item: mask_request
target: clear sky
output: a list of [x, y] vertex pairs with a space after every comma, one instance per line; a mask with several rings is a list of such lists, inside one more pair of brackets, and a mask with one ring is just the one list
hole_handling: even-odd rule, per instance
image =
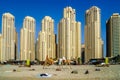
[[[25, 17], [26, 16], [31, 16], [35, 18], [36, 22], [36, 38], [38, 37], [38, 33], [41, 29], [41, 21], [44, 17], [45, 16], [50, 16], [54, 19], [55, 23], [54, 30], [57, 35], [58, 29], [57, 31], [58, 27], [57, 25], [60, 20], [63, 16], [63, 8], [68, 7], [66, 6], [70, 6], [75, 9], [76, 9], [76, 20], [81, 22], [82, 23], [81, 30], [82, 38], [82, 42], [80, 43], [84, 43], [84, 34], [85, 16], [85, 11], [90, 8], [90, 7], [95, 6], [99, 7], [101, 10], [101, 36], [104, 42], [104, 56], [106, 53], [106, 20], [108, 20], [113, 13], [120, 13], [120, 0], [0, 0], [0, 31], [1, 33], [2, 25], [2, 14], [6, 12], [9, 12], [15, 16], [15, 23], [16, 31], [18, 32], [18, 36], [20, 36], [20, 29], [21, 29], [23, 24], [23, 20]], [[20, 40], [20, 37], [18, 37], [18, 40]]]

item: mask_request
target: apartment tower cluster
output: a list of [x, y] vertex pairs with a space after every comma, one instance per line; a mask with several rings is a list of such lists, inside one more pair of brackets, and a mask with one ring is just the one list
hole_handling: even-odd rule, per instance
[[[63, 13], [63, 17], [58, 24], [58, 35], [57, 39], [56, 36], [54, 32], [54, 20], [52, 17], [48, 16], [46, 16], [42, 19], [41, 24], [41, 31], [39, 32], [37, 40], [35, 40], [35, 32], [36, 22], [34, 18], [30, 16], [26, 16], [23, 21], [23, 26], [20, 32], [20, 60], [28, 60], [28, 59], [32, 61], [36, 60], [43, 61], [46, 59], [46, 55], [47, 56], [54, 59], [55, 58], [61, 58], [65, 57], [67, 59], [75, 59], [80, 58], [83, 60], [84, 57], [84, 62], [88, 62], [90, 59], [101, 58], [103, 57], [103, 41], [101, 37], [101, 11], [98, 7], [94, 6], [87, 10], [86, 9], [85, 18], [85, 45], [84, 43], [82, 47], [81, 45], [81, 23], [76, 21], [76, 11], [72, 7], [68, 7], [64, 8]], [[13, 15], [9, 13], [4, 13], [2, 17], [2, 34], [0, 34], [0, 62], [2, 62], [12, 60], [16, 60], [18, 57], [18, 33], [16, 32], [15, 25], [15, 19]], [[106, 38], [107, 46], [107, 57], [111, 57], [115, 56], [120, 55], [120, 29], [120, 16], [118, 13], [114, 13], [107, 22], [106, 25], [107, 29], [106, 27], [107, 40]]]

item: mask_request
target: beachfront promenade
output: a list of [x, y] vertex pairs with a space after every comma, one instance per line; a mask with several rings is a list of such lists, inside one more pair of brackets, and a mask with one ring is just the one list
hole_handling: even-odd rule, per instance
[[[61, 71], [56, 71], [57, 68], [59, 68], [59, 66], [53, 65], [48, 67], [47, 65], [44, 70], [43, 67], [44, 66], [38, 65], [34, 65], [30, 67], [20, 67], [16, 65], [0, 65], [0, 80], [120, 80], [120, 65], [111, 65], [108, 67], [96, 67], [93, 65], [72, 65], [71, 68], [71, 70], [69, 66], [61, 66]], [[43, 78], [38, 75], [42, 74], [43, 73], [47, 73], [52, 75], [51, 77], [47, 78]], [[73, 74], [70, 72], [74, 71], [74, 70], [78, 72], [78, 74]], [[84, 74], [87, 69], [89, 72], [89, 74]], [[101, 70], [99, 71], [95, 71], [96, 68], [98, 68]], [[14, 69], [15, 71], [12, 70]]]

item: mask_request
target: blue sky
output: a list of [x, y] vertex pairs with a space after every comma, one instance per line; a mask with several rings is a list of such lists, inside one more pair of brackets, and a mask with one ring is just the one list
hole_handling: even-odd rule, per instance
[[[20, 36], [20, 29], [21, 29], [23, 24], [23, 20], [25, 17], [26, 16], [31, 16], [35, 18], [36, 22], [36, 38], [38, 37], [38, 33], [41, 29], [41, 21], [44, 17], [45, 16], [51, 16], [55, 21], [55, 23], [54, 30], [57, 35], [57, 25], [61, 18], [62, 18], [63, 14], [63, 8], [67, 7], [65, 6], [70, 6], [75, 9], [76, 9], [76, 20], [81, 22], [82, 24], [81, 28], [82, 38], [82, 42], [80, 43], [84, 43], [84, 33], [85, 15], [85, 11], [90, 8], [90, 7], [95, 6], [99, 7], [101, 10], [101, 36], [104, 42], [104, 55], [106, 52], [106, 20], [108, 20], [110, 16], [114, 13], [120, 13], [120, 0], [0, 0], [0, 31], [1, 33], [2, 25], [1, 23], [2, 19], [2, 14], [6, 12], [9, 12], [15, 16], [15, 23], [16, 31], [18, 32], [18, 36]], [[20, 39], [19, 37], [18, 39]]]

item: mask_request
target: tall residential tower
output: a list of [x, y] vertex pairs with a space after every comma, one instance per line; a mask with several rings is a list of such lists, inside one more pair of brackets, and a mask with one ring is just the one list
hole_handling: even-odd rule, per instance
[[26, 16], [23, 23], [23, 28], [21, 29], [20, 40], [20, 59], [23, 60], [27, 60], [28, 59], [32, 61], [35, 60], [35, 19], [33, 17], [27, 16]]
[[52, 58], [56, 58], [56, 54], [55, 56], [56, 52], [56, 46], [55, 41], [54, 26], [54, 21], [51, 17], [47, 16], [46, 15], [43, 19], [41, 24], [42, 28], [42, 29], [39, 33], [37, 44], [37, 51], [38, 49], [37, 54], [37, 59], [41, 61], [44, 61], [45, 60], [47, 55], [48, 55], [48, 57]]
[[101, 38], [101, 28], [100, 30], [101, 26], [101, 18], [100, 9], [98, 7], [94, 6], [92, 7], [88, 10], [86, 11], [85, 18], [85, 62], [88, 62], [90, 58], [91, 59], [98, 58], [102, 58], [103, 54], [102, 48], [103, 42]]
[[119, 13], [114, 13], [107, 22], [106, 25], [106, 38], [107, 46], [106, 44], [107, 48], [107, 57], [114, 57], [118, 55], [120, 55], [120, 17]]
[[65, 9], [64, 7], [63, 17], [59, 23], [58, 26], [58, 45], [57, 49], [58, 47], [57, 53], [57, 57], [60, 58], [64, 57], [68, 59], [71, 59], [81, 57], [80, 53], [81, 55], [81, 23], [76, 21], [76, 14], [75, 9], [73, 9], [70, 7], [66, 7]]
[[1, 61], [1, 54], [2, 44], [1, 46], [2, 40], [1, 42], [2, 38], [2, 35], [0, 33], [0, 63]]
[[15, 20], [13, 15], [9, 13], [4, 13], [2, 17], [2, 48], [1, 57], [1, 61], [5, 61], [14, 60], [16, 59], [17, 51], [17, 33], [15, 29]]

